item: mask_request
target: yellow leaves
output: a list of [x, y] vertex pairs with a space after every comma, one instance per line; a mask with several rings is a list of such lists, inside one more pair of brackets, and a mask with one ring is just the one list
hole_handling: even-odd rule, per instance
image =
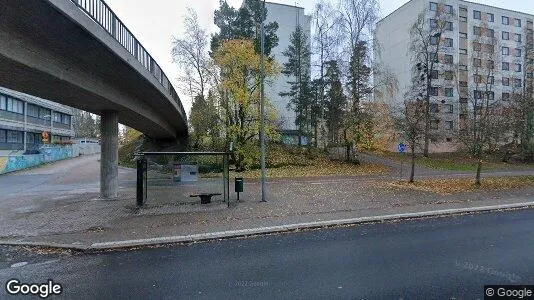
[[378, 188], [389, 188], [405, 190], [413, 190], [433, 193], [441, 195], [447, 195], [480, 190], [499, 190], [521, 188], [534, 186], [534, 176], [519, 176], [517, 177], [491, 177], [482, 179], [482, 184], [480, 187], [476, 187], [473, 179], [460, 178], [444, 179], [433, 179], [419, 180], [412, 183], [405, 181], [382, 182], [378, 184]]

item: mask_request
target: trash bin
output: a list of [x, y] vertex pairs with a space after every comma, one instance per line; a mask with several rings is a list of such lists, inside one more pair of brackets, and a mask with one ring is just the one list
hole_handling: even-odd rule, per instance
[[235, 192], [239, 193], [243, 192], [243, 178], [237, 177], [235, 179]]

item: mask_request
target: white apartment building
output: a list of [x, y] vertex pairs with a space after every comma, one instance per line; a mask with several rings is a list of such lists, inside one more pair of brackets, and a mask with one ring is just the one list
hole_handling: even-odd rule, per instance
[[[432, 82], [431, 97], [431, 106], [435, 120], [432, 128], [441, 132], [444, 139], [433, 142], [430, 150], [434, 152], [450, 151], [454, 146], [454, 138], [465, 126], [465, 114], [469, 108], [467, 96], [472, 95], [477, 98], [476, 84], [480, 79], [475, 73], [475, 68], [492, 68], [494, 75], [488, 80], [493, 81], [492, 93], [486, 97], [507, 101], [512, 93], [523, 86], [527, 78], [532, 78], [531, 70], [524, 65], [525, 48], [526, 42], [532, 42], [533, 15], [461, 0], [412, 0], [378, 22], [375, 38], [381, 47], [381, 54], [375, 56], [381, 64], [387, 67], [396, 75], [398, 82], [398, 91], [393, 98], [381, 99], [395, 103], [402, 103], [406, 92], [410, 88], [412, 76], [412, 54], [409, 49], [410, 39], [410, 29], [417, 19], [420, 13], [424, 12], [428, 27], [435, 23], [434, 18], [438, 10], [452, 15], [446, 31], [441, 36], [443, 44], [438, 54], [438, 69]], [[480, 51], [491, 53], [495, 59], [480, 59]], [[447, 64], [451, 67], [455, 76], [448, 76], [442, 67]]]
[[[271, 54], [281, 67], [287, 62], [287, 58], [283, 54], [290, 44], [290, 39], [291, 35], [295, 30], [298, 24], [302, 27], [309, 37], [311, 37], [311, 16], [305, 15], [304, 8], [302, 7], [266, 2], [267, 16], [266, 23], [273, 22], [277, 22], [279, 27], [276, 33], [279, 39], [278, 45], [272, 49]], [[288, 107], [290, 100], [289, 98], [280, 96], [280, 92], [289, 92], [290, 86], [287, 82], [293, 80], [281, 73], [278, 78], [265, 86], [265, 94], [274, 106], [278, 113], [282, 133], [282, 137], [285, 143], [295, 144], [299, 143], [299, 137], [295, 123], [296, 115], [294, 111]]]

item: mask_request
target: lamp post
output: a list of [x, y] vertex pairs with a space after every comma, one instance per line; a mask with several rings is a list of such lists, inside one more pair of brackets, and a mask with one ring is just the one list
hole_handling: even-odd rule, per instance
[[260, 95], [260, 140], [261, 162], [261, 202], [266, 202], [266, 170], [265, 139], [264, 124], [265, 120], [264, 95], [265, 68], [264, 61], [265, 49], [264, 51], [265, 37], [264, 27], [265, 11], [265, 0], [263, 0], [262, 8], [261, 13], [261, 38], [260, 36], [261, 44], [261, 53], [260, 66], [261, 70]]

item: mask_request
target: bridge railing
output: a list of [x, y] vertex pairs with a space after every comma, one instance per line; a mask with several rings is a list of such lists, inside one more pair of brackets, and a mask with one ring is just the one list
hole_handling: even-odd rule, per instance
[[175, 102], [184, 113], [185, 112], [177, 93], [170, 82], [168, 78], [157, 63], [131, 32], [103, 0], [70, 0], [76, 5], [104, 29], [126, 49], [130, 53], [152, 74], [169, 93]]

